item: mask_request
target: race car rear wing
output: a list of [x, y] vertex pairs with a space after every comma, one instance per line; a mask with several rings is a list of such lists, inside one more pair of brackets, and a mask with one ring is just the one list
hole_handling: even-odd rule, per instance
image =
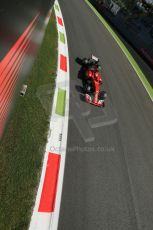
[[98, 62], [99, 60], [100, 59], [95, 56], [93, 54], [91, 57], [94, 61]]

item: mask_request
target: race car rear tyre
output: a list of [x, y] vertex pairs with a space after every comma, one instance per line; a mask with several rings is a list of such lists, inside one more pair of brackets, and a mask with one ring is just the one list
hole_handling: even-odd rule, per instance
[[82, 60], [82, 64], [85, 65], [89, 64], [88, 63], [88, 59], [87, 58], [83, 58]]

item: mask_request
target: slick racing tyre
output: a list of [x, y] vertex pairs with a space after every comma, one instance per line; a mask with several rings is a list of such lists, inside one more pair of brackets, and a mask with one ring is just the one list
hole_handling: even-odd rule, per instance
[[82, 63], [83, 65], [87, 65], [88, 63], [88, 59], [87, 58], [83, 58]]
[[101, 91], [99, 94], [99, 100], [105, 100], [107, 96], [107, 95], [106, 91]]

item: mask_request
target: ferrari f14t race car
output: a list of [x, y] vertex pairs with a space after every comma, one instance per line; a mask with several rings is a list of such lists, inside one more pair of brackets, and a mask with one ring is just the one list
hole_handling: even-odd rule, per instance
[[99, 63], [99, 59], [96, 57], [92, 55], [91, 58], [83, 58], [82, 61], [81, 76], [83, 84], [83, 90], [85, 94], [85, 101], [96, 106], [103, 107], [105, 106], [105, 99], [107, 95], [105, 91], [101, 91], [101, 86], [103, 83], [102, 77], [100, 73], [101, 67]]

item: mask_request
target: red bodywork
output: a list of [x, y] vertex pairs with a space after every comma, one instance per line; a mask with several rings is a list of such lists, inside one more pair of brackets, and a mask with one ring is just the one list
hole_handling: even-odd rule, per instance
[[87, 70], [87, 73], [86, 74], [88, 79], [92, 78], [91, 79], [93, 84], [93, 86], [95, 90], [93, 100], [90, 95], [86, 94], [85, 99], [86, 97], [86, 102], [93, 104], [97, 106], [101, 106], [99, 107], [103, 106], [104, 107], [105, 105], [103, 100], [99, 100], [100, 87], [102, 83], [102, 78], [100, 73], [98, 72], [100, 71], [95, 70], [97, 71], [91, 70]]

